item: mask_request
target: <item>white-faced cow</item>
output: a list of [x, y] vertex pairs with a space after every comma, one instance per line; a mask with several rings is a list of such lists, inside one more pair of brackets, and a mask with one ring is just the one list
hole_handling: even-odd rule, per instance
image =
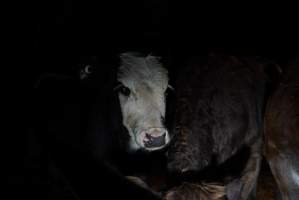
[[[96, 173], [97, 161], [120, 164], [115, 159], [122, 158], [121, 152], [125, 150], [119, 148], [118, 141], [125, 142], [129, 151], [144, 151], [151, 152], [165, 148], [170, 140], [169, 134], [164, 124], [166, 108], [166, 91], [168, 87], [168, 72], [162, 65], [157, 57], [151, 55], [143, 56], [132, 53], [122, 53], [120, 57], [120, 65], [105, 63], [92, 68], [92, 72], [85, 70], [88, 75], [80, 79], [66, 78], [53, 81], [49, 79], [40, 81], [38, 88], [41, 93], [36, 103], [41, 105], [36, 109], [39, 116], [36, 123], [40, 128], [36, 131], [47, 148], [51, 158], [69, 179], [83, 195], [88, 195], [87, 191], [103, 193], [116, 192], [112, 197], [117, 196], [117, 192], [126, 190], [118, 187], [116, 182], [115, 188], [111, 188], [113, 181], [123, 181], [123, 177], [113, 177], [113, 172], [108, 176], [109, 167], [99, 168]], [[107, 179], [111, 176], [111, 180], [107, 180], [109, 184], [101, 190], [101, 186], [96, 191], [93, 184], [105, 184], [106, 179], [97, 181], [91, 176], [100, 177], [102, 172]], [[93, 154], [92, 158], [76, 155], [79, 151], [88, 157]], [[125, 162], [126, 168], [130, 168], [134, 164]], [[88, 174], [84, 171], [89, 169]], [[134, 198], [143, 197], [138, 195]], [[132, 197], [133, 193], [128, 195]], [[89, 179], [91, 182], [86, 183]]]
[[126, 128], [130, 136], [129, 148], [132, 150], [144, 149], [150, 151], [158, 150], [164, 147], [169, 143], [170, 139], [168, 132], [164, 125], [166, 108], [166, 91], [168, 87], [168, 79], [167, 70], [163, 68], [157, 57], [151, 56], [151, 55], [144, 57], [137, 56], [131, 53], [123, 53], [121, 56], [121, 65], [118, 70], [117, 78], [120, 83], [115, 89], [118, 91], [123, 124]]

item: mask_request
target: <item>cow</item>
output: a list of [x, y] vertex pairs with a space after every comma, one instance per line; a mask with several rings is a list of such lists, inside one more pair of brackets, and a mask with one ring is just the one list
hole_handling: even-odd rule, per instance
[[[152, 55], [143, 55], [139, 53], [128, 52], [120, 54], [118, 62], [104, 70], [100, 67], [94, 67], [93, 70], [94, 75], [90, 73], [89, 78], [84, 80], [85, 84], [91, 87], [95, 97], [89, 98], [90, 109], [89, 120], [88, 118], [86, 145], [95, 158], [108, 160], [123, 170], [125, 174], [131, 174], [144, 167], [147, 168], [146, 162], [152, 163], [151, 158], [147, 159], [150, 155], [155, 153], [159, 154], [166, 148], [170, 141], [170, 135], [166, 124], [168, 120], [166, 117], [167, 106], [166, 101], [170, 96], [166, 94], [172, 91], [168, 83], [168, 71], [162, 64], [160, 58]], [[100, 86], [100, 89], [93, 87]], [[138, 163], [138, 167], [134, 163]]]
[[[103, 63], [99, 66], [89, 65], [85, 65], [77, 78], [53, 75], [38, 79], [35, 89], [39, 92], [34, 102], [36, 109], [35, 131], [38, 138], [49, 153], [51, 160], [62, 172], [67, 180], [72, 180], [79, 192], [86, 188], [80, 186], [80, 179], [95, 181], [91, 176], [93, 172], [97, 176], [102, 173], [112, 174], [116, 171], [116, 175], [109, 180], [109, 184], [114, 180], [124, 183], [122, 175], [127, 175], [135, 171], [133, 166], [138, 166], [126, 159], [132, 154], [141, 152], [146, 154], [163, 150], [170, 143], [170, 136], [165, 125], [166, 101], [166, 94], [170, 87], [168, 83], [168, 71], [162, 65], [158, 57], [151, 55], [144, 55], [128, 52], [120, 54], [118, 64]], [[91, 170], [86, 178], [77, 173], [82, 169], [87, 171], [89, 163]], [[140, 194], [156, 199], [158, 195], [153, 195], [150, 190]], [[99, 165], [99, 173], [92, 171]], [[107, 163], [113, 167], [113, 171], [105, 165]], [[105, 180], [99, 180], [99, 183], [104, 184]], [[120, 188], [115, 188], [115, 191], [120, 191]], [[106, 188], [114, 185], [108, 184]], [[81, 195], [86, 195], [85, 190]], [[85, 155], [80, 157], [79, 153]], [[73, 166], [72, 170], [67, 168]], [[139, 164], [139, 169], [143, 163]], [[130, 179], [125, 179], [131, 183]]]
[[[182, 176], [185, 174], [195, 174], [207, 169], [223, 165], [240, 152], [246, 152], [246, 159], [239, 175], [233, 176], [236, 178], [223, 179], [225, 186], [225, 193], [228, 199], [244, 200], [254, 196], [261, 160], [263, 114], [265, 97], [265, 87], [266, 85], [264, 67], [257, 57], [233, 56], [211, 54], [207, 56], [189, 58], [187, 62], [182, 64], [179, 71], [174, 85], [176, 97], [173, 136], [172, 142], [167, 153], [168, 162], [167, 166], [169, 171]], [[174, 199], [185, 199], [178, 196], [169, 195]], [[238, 165], [238, 161], [234, 161], [233, 165]], [[221, 189], [218, 194], [222, 194]]]
[[283, 71], [279, 83], [270, 98], [267, 104], [264, 123], [265, 146], [264, 149], [265, 156], [268, 162], [279, 189], [283, 200], [292, 200], [299, 199], [299, 57], [292, 62]]
[[166, 107], [165, 96], [167, 88], [169, 87], [167, 71], [161, 64], [156, 57], [153, 56], [139, 57], [131, 53], [124, 53], [120, 55], [122, 63], [118, 70], [117, 79], [119, 83], [114, 90], [117, 90], [121, 109], [123, 126], [127, 129], [130, 137], [129, 144], [129, 150], [134, 150], [143, 149], [149, 151], [153, 151], [158, 150], [164, 147], [169, 143], [170, 139], [168, 131], [165, 127], [164, 123], [165, 119]]

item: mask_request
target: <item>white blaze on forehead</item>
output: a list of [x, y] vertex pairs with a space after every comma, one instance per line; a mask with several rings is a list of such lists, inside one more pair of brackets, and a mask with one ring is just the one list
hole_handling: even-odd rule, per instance
[[156, 90], [160, 90], [165, 91], [168, 85], [168, 80], [167, 69], [163, 68], [161, 63], [159, 62], [159, 58], [154, 56], [149, 55], [145, 57], [138, 56], [133, 53], [124, 53], [120, 55], [121, 61], [121, 65], [118, 72], [118, 80], [128, 87], [134, 92], [136, 85], [144, 84], [150, 88]]

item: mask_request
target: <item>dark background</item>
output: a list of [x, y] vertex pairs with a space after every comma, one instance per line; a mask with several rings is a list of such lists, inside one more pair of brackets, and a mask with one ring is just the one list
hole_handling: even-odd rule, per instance
[[[283, 66], [298, 52], [298, 13], [292, 5], [287, 6], [270, 4], [266, 5], [257, 4], [231, 5], [214, 2], [209, 5], [165, 0], [99, 1], [95, 2], [64, 0], [59, 1], [35, 1], [19, 3], [13, 1], [13, 8], [5, 18], [9, 25], [8, 29], [12, 31], [8, 40], [14, 56], [9, 58], [10, 64], [9, 82], [5, 85], [9, 91], [7, 96], [11, 98], [8, 115], [4, 116], [12, 122], [8, 124], [7, 134], [9, 141], [5, 151], [8, 167], [4, 172], [8, 177], [8, 182], [13, 186], [10, 194], [16, 193], [23, 183], [27, 183], [23, 168], [26, 153], [31, 141], [28, 137], [32, 118], [32, 110], [34, 95], [33, 87], [39, 75], [45, 72], [52, 72], [74, 76], [82, 63], [91, 62], [91, 56], [95, 56], [100, 63], [113, 63], [119, 53], [126, 51], [140, 51], [146, 53], [153, 53], [157, 55], [178, 57], [189, 54], [194, 55], [212, 52], [219, 52], [238, 55], [258, 55], [273, 59]], [[112, 65], [103, 65], [104, 68]]]
[[217, 51], [235, 54], [246, 54], [267, 56], [282, 62], [289, 58], [297, 51], [298, 41], [297, 26], [299, 17], [294, 5], [250, 3], [241, 5], [213, 2], [206, 4], [193, 1], [183, 2], [177, 2], [166, 0], [142, 0], [120, 1], [115, 0], [103, 1], [80, 1], [65, 0], [43, 2], [35, 1], [19, 4], [18, 9], [14, 9], [11, 15], [15, 20], [10, 26], [17, 27], [13, 34], [17, 43], [21, 43], [21, 48], [16, 48], [16, 50], [26, 54], [26, 63], [31, 64], [28, 74], [35, 74], [41, 71], [52, 70], [69, 70], [74, 63], [74, 55], [95, 55], [102, 59], [108, 59], [123, 51], [136, 51], [153, 52], [161, 55], [170, 54], [174, 55], [187, 54], [199, 54], [212, 51]]

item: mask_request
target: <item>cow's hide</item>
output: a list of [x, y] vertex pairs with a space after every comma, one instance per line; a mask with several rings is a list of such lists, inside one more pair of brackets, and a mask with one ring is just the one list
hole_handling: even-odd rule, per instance
[[[247, 190], [247, 192], [240, 192], [241, 196], [247, 196], [249, 191], [251, 191], [258, 173], [260, 158], [262, 115], [264, 101], [265, 79], [263, 65], [259, 63], [255, 57], [240, 57], [217, 55], [210, 55], [207, 57], [197, 57], [192, 59], [186, 64], [182, 68], [176, 81], [176, 103], [174, 139], [172, 144], [168, 152], [168, 170], [176, 172], [198, 172], [212, 165], [220, 165], [236, 154], [242, 149], [246, 147], [250, 149], [250, 154], [246, 166], [246, 170], [255, 172], [253, 174], [247, 175], [242, 174], [241, 183], [248, 182], [252, 182], [250, 186], [242, 188], [239, 180], [231, 185], [236, 191], [243, 190]], [[238, 192], [232, 192], [231, 199], [238, 199]], [[241, 187], [236, 189], [235, 186]]]
[[281, 80], [268, 102], [265, 117], [265, 154], [282, 196], [282, 199], [299, 199], [299, 156], [298, 158], [299, 152], [299, 56], [297, 59], [288, 65], [282, 75]]
[[170, 190], [166, 192], [165, 199], [168, 200], [219, 200], [224, 200], [226, 199], [225, 188], [224, 186], [219, 184], [213, 183], [205, 183], [195, 184], [189, 183], [185, 183], [181, 185]]

